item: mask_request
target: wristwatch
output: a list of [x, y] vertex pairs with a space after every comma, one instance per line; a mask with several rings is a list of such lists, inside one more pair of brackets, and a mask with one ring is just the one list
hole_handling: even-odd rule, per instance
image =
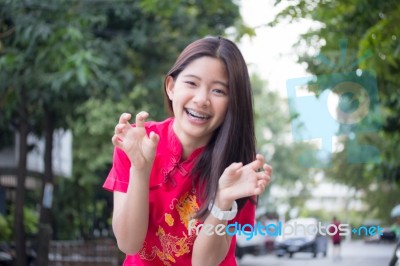
[[217, 206], [212, 202], [210, 203], [208, 208], [212, 215], [216, 218], [220, 220], [227, 220], [225, 221], [231, 220], [235, 218], [238, 210], [238, 207], [236, 201], [233, 201], [233, 203], [230, 211], [223, 211]]

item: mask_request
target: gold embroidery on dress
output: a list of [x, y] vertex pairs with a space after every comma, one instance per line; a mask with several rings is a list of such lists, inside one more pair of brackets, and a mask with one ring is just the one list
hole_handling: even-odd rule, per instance
[[173, 226], [174, 224], [174, 219], [171, 214], [167, 213], [165, 215], [165, 221], [169, 226]]
[[139, 252], [139, 256], [143, 259], [151, 261], [157, 256], [163, 263], [164, 265], [171, 266], [171, 263], [176, 263], [175, 257], [179, 257], [185, 254], [190, 252], [190, 246], [192, 246], [196, 237], [195, 235], [187, 236], [185, 232], [182, 238], [177, 237], [170, 234], [166, 234], [163, 228], [160, 225], [156, 234], [159, 238], [161, 245], [162, 251], [156, 246], [154, 246], [147, 252], [145, 244]]
[[179, 200], [175, 198], [173, 198], [169, 207], [170, 207], [171, 210], [173, 210], [175, 206], [174, 205], [175, 202]]
[[[159, 226], [156, 235], [159, 239], [161, 246], [161, 250], [156, 246], [147, 249], [147, 245], [145, 242], [139, 253], [140, 258], [150, 261], [154, 260], [156, 256], [167, 266], [171, 266], [171, 263], [176, 263], [175, 258], [179, 257], [190, 252], [190, 249], [193, 245], [196, 238], [196, 234], [187, 235], [187, 231], [182, 231], [182, 237], [175, 236], [165, 232], [164, 228], [160, 224]], [[196, 196], [187, 192], [178, 200], [176, 198], [172, 199], [171, 206], [175, 201], [176, 203], [175, 207], [178, 212], [181, 222], [187, 229], [189, 221], [193, 216], [195, 212], [199, 209], [196, 199]], [[172, 215], [166, 212], [165, 217], [165, 221], [168, 226], [174, 225], [174, 219]]]
[[196, 196], [187, 192], [180, 198], [177, 205], [176, 204], [176, 209], [178, 210], [181, 222], [185, 225], [186, 228], [188, 228], [188, 224], [190, 219], [192, 218], [195, 213], [199, 208], [196, 200]]

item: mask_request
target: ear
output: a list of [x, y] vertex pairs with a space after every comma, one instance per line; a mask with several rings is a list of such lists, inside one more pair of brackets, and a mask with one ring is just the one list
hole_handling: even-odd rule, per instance
[[172, 101], [174, 93], [174, 88], [175, 82], [172, 76], [168, 76], [166, 79], [165, 86], [166, 91], [169, 99]]

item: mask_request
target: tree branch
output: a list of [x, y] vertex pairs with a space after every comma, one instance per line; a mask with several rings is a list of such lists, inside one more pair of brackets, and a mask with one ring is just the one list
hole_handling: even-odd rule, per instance
[[6, 38], [7, 37], [11, 35], [15, 32], [15, 26], [11, 28], [4, 32], [0, 33], [0, 39]]

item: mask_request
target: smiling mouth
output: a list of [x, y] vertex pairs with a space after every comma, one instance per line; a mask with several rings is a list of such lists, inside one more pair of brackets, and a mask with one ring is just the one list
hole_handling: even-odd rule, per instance
[[194, 119], [206, 120], [210, 118], [212, 117], [209, 115], [208, 115], [194, 111], [195, 110], [185, 109], [185, 112], [191, 117], [196, 118]]

